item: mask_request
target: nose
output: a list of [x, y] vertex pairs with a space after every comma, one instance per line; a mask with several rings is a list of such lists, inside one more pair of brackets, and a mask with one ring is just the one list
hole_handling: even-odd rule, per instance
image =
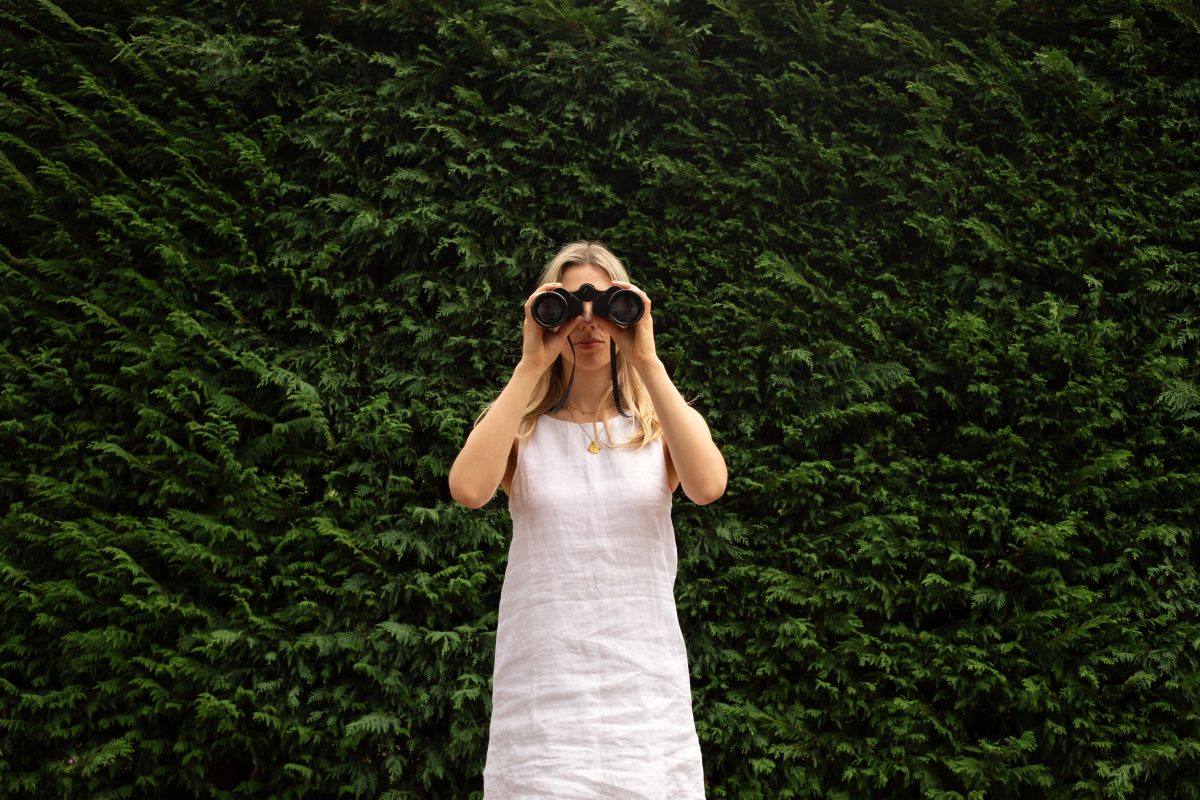
[[589, 301], [582, 303], [583, 310], [580, 316], [581, 322], [591, 322], [594, 320], [593, 313], [593, 302]]

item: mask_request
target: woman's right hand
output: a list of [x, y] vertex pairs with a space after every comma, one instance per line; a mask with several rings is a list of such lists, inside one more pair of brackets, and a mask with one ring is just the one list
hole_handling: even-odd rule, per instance
[[567, 338], [579, 322], [580, 318], [576, 317], [553, 330], [544, 328], [533, 319], [531, 309], [534, 299], [540, 294], [561, 287], [562, 283], [545, 283], [530, 295], [524, 306], [523, 347], [521, 362], [540, 374], [551, 367], [561, 353]]

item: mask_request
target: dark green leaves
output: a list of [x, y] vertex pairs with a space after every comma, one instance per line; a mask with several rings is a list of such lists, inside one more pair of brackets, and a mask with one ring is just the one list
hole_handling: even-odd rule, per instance
[[519, 355], [519, 310], [541, 266], [567, 239], [604, 238], [653, 298], [659, 351], [684, 393], [705, 413], [730, 465], [729, 492], [716, 506], [675, 508], [681, 559], [677, 596], [691, 655], [696, 714], [712, 798], [1192, 798], [1200, 762], [1196, 462], [1200, 128], [1195, 14], [1186, 3], [1029, 4], [995, 3], [393, 3], [115, 4], [100, 12], [28, 0], [0, 13], [0, 577], [0, 793], [6, 796], [469, 797], [481, 790], [496, 606], [509, 527], [501, 496], [483, 513], [453, 506], [444, 485], [449, 465], [480, 408], [498, 391]]

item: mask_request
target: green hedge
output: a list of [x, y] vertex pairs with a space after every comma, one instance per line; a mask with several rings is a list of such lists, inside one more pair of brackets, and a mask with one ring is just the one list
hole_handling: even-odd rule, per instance
[[520, 304], [557, 245], [580, 236], [604, 239], [654, 298], [660, 352], [677, 382], [708, 418], [732, 471], [727, 496], [703, 509], [678, 500], [679, 607], [691, 658], [696, 714], [712, 798], [1197, 798], [1200, 769], [1200, 352], [1200, 14], [1194, 2], [768, 2], [764, 0], [498, 3], [352, 0], [66, 3], [19, 0], [0, 9], [0, 451], [0, 793], [6, 797], [468, 797], [481, 791], [495, 614], [509, 526], [502, 499], [475, 513], [450, 502], [445, 475], [478, 410], [501, 386], [519, 353]]

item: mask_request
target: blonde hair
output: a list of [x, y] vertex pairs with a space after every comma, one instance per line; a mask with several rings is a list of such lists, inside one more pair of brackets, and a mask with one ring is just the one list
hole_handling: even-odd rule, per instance
[[[662, 436], [662, 429], [647, 388], [635, 369], [623, 359], [619, 351], [614, 355], [618, 383], [623, 408], [637, 422], [632, 438], [619, 446], [640, 448]], [[604, 245], [597, 241], [582, 240], [565, 244], [545, 267], [537, 284], [560, 282], [564, 272], [572, 266], [593, 266], [606, 272], [612, 281], [629, 281], [628, 273], [622, 262]], [[535, 387], [518, 428], [518, 439], [527, 440], [536, 428], [539, 417], [553, 408], [562, 394], [569, 376], [564, 374], [564, 362], [561, 354], [552, 367], [544, 372]], [[602, 409], [612, 398], [611, 386], [600, 403]], [[605, 420], [605, 432], [612, 435]]]

